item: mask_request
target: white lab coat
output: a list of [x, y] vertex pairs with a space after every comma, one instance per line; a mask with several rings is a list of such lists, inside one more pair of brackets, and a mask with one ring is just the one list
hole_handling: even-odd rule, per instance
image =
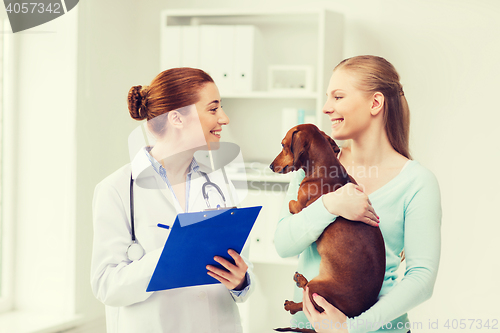
[[[222, 332], [234, 333], [242, 331], [238, 309], [235, 302], [244, 302], [254, 288], [254, 279], [251, 271], [252, 265], [246, 260], [251, 283], [248, 291], [240, 296], [234, 295], [222, 283], [154, 292], [145, 292], [170, 230], [157, 227], [158, 222], [172, 226], [180, 207], [165, 183], [152, 167], [144, 151], [140, 150], [132, 162], [116, 171], [98, 184], [95, 190], [93, 205], [94, 235], [91, 275], [91, 285], [94, 294], [106, 307], [107, 333], [140, 333], [181, 332], [185, 333]], [[132, 262], [127, 258], [126, 250], [131, 243], [130, 220], [130, 181], [131, 171], [134, 178], [134, 199], [135, 231], [137, 240], [144, 248], [145, 254], [142, 259]], [[206, 179], [193, 172], [189, 201], [189, 211], [200, 211], [207, 208], [200, 188]], [[221, 170], [209, 173], [210, 180], [219, 185], [227, 199], [229, 195], [222, 175]]]

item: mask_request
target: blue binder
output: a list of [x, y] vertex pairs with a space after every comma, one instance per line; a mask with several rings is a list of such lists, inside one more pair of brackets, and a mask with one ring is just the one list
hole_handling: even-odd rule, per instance
[[220, 256], [235, 264], [227, 252], [228, 248], [240, 253], [258, 216], [262, 206], [257, 207], [235, 208], [178, 214], [146, 291], [155, 291], [194, 286], [221, 283], [207, 274], [206, 265], [212, 265], [224, 269], [221, 265], [214, 261], [214, 256]]

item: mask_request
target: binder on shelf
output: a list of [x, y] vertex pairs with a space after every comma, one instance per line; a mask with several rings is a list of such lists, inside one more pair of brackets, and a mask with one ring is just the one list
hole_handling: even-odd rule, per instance
[[161, 38], [161, 43], [160, 50], [161, 58], [160, 62], [161, 70], [169, 69], [170, 68], [179, 67], [181, 63], [181, 53], [182, 43], [181, 26], [168, 26], [162, 29]]
[[235, 51], [234, 47], [235, 43], [235, 26], [219, 26], [215, 29], [217, 30], [218, 43], [216, 55], [216, 64], [214, 81], [218, 86], [220, 91], [233, 91], [235, 73], [233, 68]]
[[281, 138], [285, 137], [285, 136], [289, 129], [290, 129], [298, 124], [298, 109], [294, 108], [283, 108], [282, 110], [282, 114], [281, 121], [282, 119]]
[[240, 26], [235, 26], [234, 59], [234, 73], [233, 82], [234, 80], [233, 88], [234, 92], [249, 92], [253, 90], [253, 71], [255, 40], [255, 27], [250, 25], [244, 25]]
[[307, 110], [304, 119], [304, 123], [316, 124], [316, 116], [314, 111], [311, 111], [307, 112]]
[[191, 213], [178, 214], [162, 252], [146, 291], [155, 291], [210, 284], [216, 284], [221, 283], [207, 274], [206, 265], [212, 265], [220, 268], [224, 268], [213, 260], [214, 256], [219, 256], [235, 263], [226, 251], [231, 248], [240, 254], [260, 211], [262, 206], [255, 207], [222, 209]]
[[201, 68], [200, 63], [200, 26], [187, 26], [181, 26], [181, 30], [182, 34], [181, 39], [181, 53], [180, 66], [183, 67]]
[[202, 55], [200, 58], [200, 67], [214, 78], [215, 73], [218, 62], [217, 60], [217, 56], [219, 52], [217, 49], [218, 43], [217, 30], [216, 26], [210, 25], [204, 25], [200, 27], [200, 52]]
[[299, 109], [297, 113], [297, 124], [304, 124], [305, 120], [305, 115], [306, 113], [304, 109]]
[[263, 73], [255, 73], [256, 69], [263, 67], [256, 64], [256, 60], [263, 59], [262, 55], [256, 56], [256, 49], [262, 49], [259, 43], [258, 30], [254, 25], [187, 25], [183, 26], [166, 26], [162, 31], [161, 60], [161, 70], [176, 67], [188, 67], [201, 68], [210, 74], [223, 94], [230, 94], [236, 92], [250, 92], [254, 90], [256, 77], [264, 77]]

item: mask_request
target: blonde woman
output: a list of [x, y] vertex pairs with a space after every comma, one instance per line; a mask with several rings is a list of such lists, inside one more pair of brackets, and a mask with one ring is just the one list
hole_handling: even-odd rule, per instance
[[[435, 175], [410, 157], [409, 150], [409, 108], [395, 68], [383, 58], [374, 56], [359, 56], [344, 60], [334, 69], [327, 91], [327, 100], [322, 110], [331, 120], [332, 138], [336, 140], [347, 140], [350, 144], [341, 149], [338, 157], [351, 176], [355, 178], [359, 185], [348, 184], [334, 192], [328, 193], [298, 214], [292, 215], [288, 212], [288, 201], [296, 198], [299, 185], [304, 176], [302, 171], [297, 172], [290, 185], [275, 236], [276, 249], [282, 257], [299, 256], [299, 270], [309, 281], [318, 274], [320, 258], [316, 249], [315, 242], [324, 229], [339, 216], [352, 220], [356, 220], [380, 227], [386, 244], [386, 271], [383, 285], [377, 303], [356, 318], [349, 318], [318, 295], [313, 295], [314, 300], [326, 310], [320, 314], [309, 301], [308, 292], [296, 289], [295, 301], [303, 301], [304, 311], [295, 315], [290, 323], [292, 327], [313, 328], [318, 332], [345, 332], [354, 333], [387, 331], [406, 333], [410, 331], [411, 323], [407, 315], [408, 311], [431, 297], [439, 265], [441, 210], [439, 187]], [[401, 262], [400, 254], [404, 248], [406, 256], [406, 270], [401, 282], [397, 282], [397, 270]]]

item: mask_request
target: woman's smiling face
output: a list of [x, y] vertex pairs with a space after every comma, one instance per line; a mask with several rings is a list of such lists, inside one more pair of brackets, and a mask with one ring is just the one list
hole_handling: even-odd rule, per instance
[[222, 108], [220, 95], [217, 86], [213, 83], [206, 83], [199, 92], [200, 100], [195, 104], [198, 114], [205, 140], [208, 144], [211, 142], [219, 142], [221, 135], [222, 125], [226, 125], [229, 123], [229, 119]]
[[345, 70], [337, 69], [332, 73], [327, 90], [327, 99], [322, 111], [330, 117], [332, 130], [332, 137], [337, 140], [353, 139], [366, 130], [370, 123], [371, 118], [370, 107], [372, 102], [369, 95], [355, 86], [356, 81], [356, 77]]

